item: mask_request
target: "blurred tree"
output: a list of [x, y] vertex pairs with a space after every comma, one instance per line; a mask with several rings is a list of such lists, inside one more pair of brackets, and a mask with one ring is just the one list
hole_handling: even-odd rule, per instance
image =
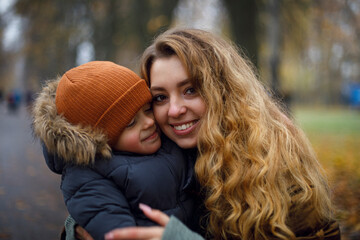
[[134, 59], [149, 45], [152, 38], [158, 32], [168, 28], [171, 22], [173, 11], [179, 0], [121, 0], [110, 0], [102, 1], [96, 0], [91, 2], [90, 7], [90, 19], [92, 31], [91, 41], [95, 49], [95, 59], [99, 60], [104, 59], [115, 61], [121, 64], [130, 65], [137, 60]]
[[14, 77], [14, 60], [17, 56], [11, 50], [12, 47], [8, 46], [9, 44], [9, 40], [5, 41], [6, 35], [6, 28], [12, 18], [12, 12], [3, 10], [0, 15], [0, 77], [1, 75], [0, 84], [0, 99], [5, 96], [7, 92], [11, 90], [15, 85], [13, 81]]
[[131, 1], [131, 8], [129, 16], [130, 22], [132, 22], [132, 25], [126, 25], [133, 30], [129, 29], [130, 37], [131, 41], [138, 39], [141, 52], [148, 46], [155, 35], [162, 31], [168, 29], [172, 21], [173, 11], [178, 4], [178, 0], [150, 0], [146, 1], [140, 0]]
[[259, 63], [263, 76], [269, 83], [274, 95], [285, 103], [290, 111], [290, 105], [293, 98], [292, 94], [293, 90], [287, 83], [288, 81], [286, 74], [288, 73], [287, 62], [287, 55], [295, 56], [298, 58], [303, 54], [302, 52], [304, 49], [306, 40], [305, 27], [303, 19], [306, 19], [308, 15], [309, 1], [307, 0], [292, 1], [278, 0], [270, 0], [266, 1], [258, 1], [259, 13], [258, 18], [259, 24], [258, 22], [259, 29], [257, 33], [260, 40], [259, 45], [261, 49], [261, 55], [259, 55]]
[[257, 36], [258, 30], [258, 22], [259, 10], [258, 6], [257, 1], [253, 0], [239, 0], [235, 1], [231, 0], [223, 0], [224, 3], [228, 11], [229, 15], [230, 24], [234, 40], [244, 52], [246, 55], [252, 62], [256, 66], [258, 63], [258, 40]]
[[298, 11], [305, 14], [308, 4], [308, 0], [291, 1], [277, 0], [258, 0], [254, 1], [248, 0], [241, 0], [237, 1], [227, 0], [223, 0], [228, 11], [231, 29], [233, 34], [234, 40], [243, 50], [256, 67], [266, 69], [268, 73], [265, 75], [274, 94], [281, 98], [289, 98], [288, 94], [283, 91], [282, 86], [281, 71], [282, 61], [285, 39], [293, 43], [288, 44], [293, 51], [300, 53], [303, 45], [304, 35], [302, 31], [302, 22], [297, 19], [298, 14], [293, 14]]
[[123, 44], [125, 40], [123, 35], [124, 31], [124, 26], [126, 23], [126, 19], [123, 15], [119, 10], [124, 1], [108, 0], [102, 1], [96, 0], [98, 1], [93, 1], [88, 5], [89, 15], [89, 20], [91, 31], [90, 40], [94, 47], [95, 52], [93, 57], [97, 60], [103, 60], [116, 61], [117, 55], [117, 49]]
[[131, 67], [135, 67], [136, 58], [149, 43], [154, 34], [170, 26], [173, 10], [179, 0], [94, 0], [90, 1], [78, 0], [17, 0], [15, 7], [16, 14], [20, 15], [24, 20], [25, 28], [22, 36], [24, 44], [23, 53], [25, 60], [24, 74], [26, 82], [41, 81], [53, 77], [57, 74], [61, 74], [70, 68], [75, 67], [80, 43], [89, 42], [94, 48], [94, 60], [110, 60]]
[[22, 36], [24, 43], [23, 53], [25, 61], [24, 77], [27, 83], [34, 81], [42, 81], [54, 77], [58, 74], [61, 74], [69, 68], [75, 66], [76, 54], [76, 50], [77, 46], [82, 39], [77, 37], [81, 32], [79, 28], [78, 23], [81, 18], [81, 9], [82, 5], [80, 1], [62, 0], [18, 0], [15, 5], [15, 9], [16, 13], [24, 18], [24, 31]]
[[343, 102], [344, 97], [349, 97], [351, 89], [348, 89], [352, 83], [360, 82], [360, 70], [359, 72], [360, 58], [360, 2], [356, 0], [336, 1], [331, 1], [319, 0], [312, 3], [311, 34], [308, 39], [311, 51], [309, 55], [310, 63], [315, 69], [314, 73], [315, 83], [312, 92], [318, 102], [328, 104], [338, 104]]
[[[345, 0], [344, 2], [344, 6], [343, 8], [345, 17], [350, 26], [352, 27], [354, 35], [358, 37], [355, 37], [354, 42], [358, 47], [357, 51], [359, 51], [360, 43], [360, 4], [358, 1], [354, 0]], [[357, 57], [360, 61], [360, 57], [359, 55]]]
[[5, 59], [5, 55], [3, 47], [4, 31], [4, 26], [5, 24], [3, 22], [2, 15], [0, 18], [0, 76], [2, 76], [1, 80], [0, 81], [0, 102], [3, 98], [4, 90], [5, 86], [5, 82], [3, 78], [6, 68], [3, 67], [6, 61]]
[[280, 85], [279, 74], [280, 56], [280, 52], [282, 41], [281, 36], [280, 13], [280, 0], [269, 0], [267, 3], [267, 10], [269, 18], [267, 29], [267, 33], [268, 37], [267, 37], [269, 48], [270, 54], [269, 59], [270, 79], [271, 87], [275, 95], [280, 96]]

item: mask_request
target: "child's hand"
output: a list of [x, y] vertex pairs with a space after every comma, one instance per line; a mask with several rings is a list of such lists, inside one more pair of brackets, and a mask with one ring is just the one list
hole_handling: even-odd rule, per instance
[[160, 224], [160, 227], [131, 227], [119, 229], [116, 229], [106, 234], [105, 237], [106, 240], [110, 240], [133, 239], [161, 239], [166, 225], [169, 221], [169, 217], [161, 211], [152, 209], [148, 206], [144, 204], [139, 204], [139, 207], [144, 213], [148, 218]]

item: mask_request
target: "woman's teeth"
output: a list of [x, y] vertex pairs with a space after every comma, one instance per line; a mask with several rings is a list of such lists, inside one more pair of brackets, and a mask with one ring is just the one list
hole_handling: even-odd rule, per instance
[[189, 128], [194, 125], [194, 122], [190, 122], [192, 123], [183, 124], [183, 125], [174, 126], [175, 129], [178, 130], [184, 130], [188, 128]]

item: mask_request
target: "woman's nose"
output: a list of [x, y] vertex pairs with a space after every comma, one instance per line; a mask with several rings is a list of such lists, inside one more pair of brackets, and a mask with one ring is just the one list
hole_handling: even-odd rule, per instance
[[177, 100], [171, 101], [170, 102], [170, 106], [168, 112], [168, 116], [171, 117], [176, 118], [185, 113], [186, 111], [186, 107], [183, 101], [178, 99]]

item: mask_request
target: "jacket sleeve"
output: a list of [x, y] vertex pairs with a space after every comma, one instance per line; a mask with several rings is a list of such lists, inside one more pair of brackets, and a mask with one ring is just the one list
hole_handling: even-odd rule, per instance
[[171, 215], [169, 223], [166, 225], [162, 238], [162, 240], [186, 240], [190, 239], [195, 240], [204, 240], [204, 238], [197, 233], [196, 233], [192, 231], [188, 228], [180, 221], [175, 217]]
[[47, 165], [50, 170], [55, 173], [60, 174], [61, 174], [64, 167], [64, 161], [55, 154], [51, 154], [48, 150], [43, 142], [41, 142], [43, 153], [44, 158]]
[[61, 240], [72, 240], [76, 240], [75, 234], [76, 226], [78, 225], [73, 218], [72, 218], [70, 214], [66, 219], [64, 223], [65, 233], [65, 239], [63, 237], [63, 232], [62, 235]]
[[104, 239], [104, 235], [111, 230], [122, 227], [135, 226], [136, 224], [127, 201], [120, 189], [110, 180], [105, 178], [100, 174], [89, 168], [85, 168], [77, 166], [73, 166], [66, 169], [61, 188], [63, 192], [65, 203], [70, 214], [79, 225], [85, 228], [94, 239]]

